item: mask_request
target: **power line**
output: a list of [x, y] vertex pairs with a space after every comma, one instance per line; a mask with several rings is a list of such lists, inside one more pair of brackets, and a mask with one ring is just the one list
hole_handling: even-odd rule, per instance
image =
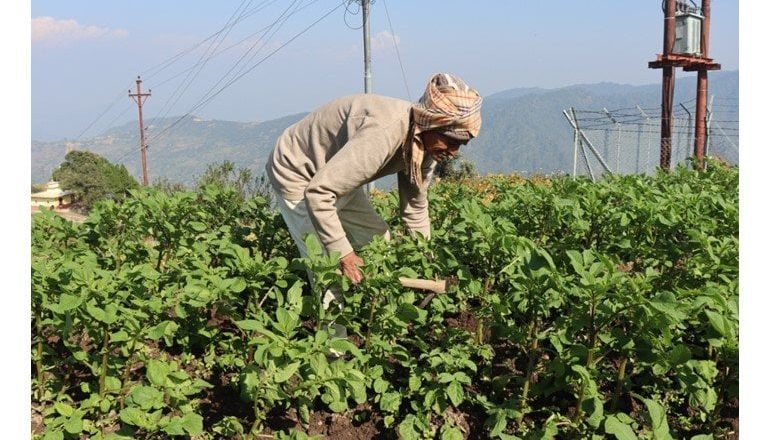
[[268, 54], [257, 63], [228, 82], [216, 92], [203, 101], [197, 104], [184, 115], [178, 119], [159, 133], [151, 138], [151, 141], [157, 139], [177, 125], [186, 117], [209, 102], [218, 95], [235, 82], [253, 70], [280, 50], [292, 42], [297, 38], [302, 35], [321, 21], [341, 7], [346, 3], [346, 0], [330, 10], [287, 41]]
[[387, 6], [386, 0], [383, 0], [385, 11], [390, 29], [390, 31], [393, 42], [401, 71], [408, 98], [411, 102], [412, 99], [408, 85], [406, 74], [403, 65], [395, 35]]
[[172, 108], [176, 105], [183, 95], [189, 88], [224, 40], [234, 26], [234, 21], [238, 13], [242, 15], [253, 0], [248, 0], [248, 5], [241, 12], [241, 8], [245, 5], [247, 0], [243, 0], [224, 25], [225, 32], [212, 41], [193, 67], [162, 106], [158, 113], [162, 117], [168, 114]]
[[[233, 72], [257, 45], [261, 43], [261, 47], [253, 53], [245, 64], [250, 63], [256, 56], [266, 45], [291, 16], [299, 10], [298, 8], [286, 16], [287, 12], [296, 4], [297, 0], [293, 0], [291, 4], [282, 12], [280, 16], [276, 19], [268, 26], [263, 29], [269, 34], [266, 39], [262, 38], [259, 39], [251, 45], [248, 49], [223, 76], [221, 76], [217, 82], [209, 88], [197, 102], [192, 106], [194, 108], [204, 101], [216, 88], [224, 80]], [[280, 24], [276, 29], [272, 30], [273, 27], [280, 22]], [[243, 72], [245, 67], [241, 67], [239, 72]]]
[[[192, 46], [161, 62], [145, 70], [143, 73], [145, 80], [162, 71], [171, 65], [177, 60], [201, 46], [205, 43], [219, 35], [226, 30], [231, 29], [235, 25], [246, 18], [265, 8], [271, 4], [276, 2], [278, 0], [265, 0], [260, 4], [249, 10], [243, 14], [231, 23], [227, 22], [224, 27]], [[151, 73], [154, 69], [158, 69], [157, 72]], [[240, 5], [236, 10], [240, 9]]]
[[75, 139], [76, 141], [80, 139], [85, 132], [86, 132], [113, 107], [118, 102], [124, 97], [124, 93], [122, 90], [121, 93], [117, 95], [115, 99], [109, 104], [107, 108], [98, 115], [86, 128], [81, 131]]

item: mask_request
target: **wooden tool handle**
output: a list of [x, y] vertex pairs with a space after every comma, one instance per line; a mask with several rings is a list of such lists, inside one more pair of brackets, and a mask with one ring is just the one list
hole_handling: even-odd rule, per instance
[[438, 293], [446, 293], [446, 280], [432, 280], [416, 279], [400, 277], [399, 280], [404, 287], [428, 290]]

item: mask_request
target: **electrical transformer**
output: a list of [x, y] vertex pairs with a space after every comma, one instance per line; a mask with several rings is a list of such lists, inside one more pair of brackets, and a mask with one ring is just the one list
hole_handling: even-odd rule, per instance
[[701, 55], [701, 48], [700, 44], [703, 16], [692, 12], [678, 12], [675, 17], [676, 21], [676, 29], [673, 53], [681, 55], [693, 55], [697, 56]]

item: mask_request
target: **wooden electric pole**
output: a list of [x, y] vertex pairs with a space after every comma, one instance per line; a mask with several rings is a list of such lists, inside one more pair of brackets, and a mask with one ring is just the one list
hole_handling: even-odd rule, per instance
[[696, 53], [675, 53], [675, 46], [676, 38], [685, 39], [686, 35], [676, 36], [676, 25], [679, 2], [682, 9], [682, 15], [689, 13], [687, 4], [674, 0], [664, 0], [664, 24], [663, 53], [657, 55], [657, 60], [648, 63], [650, 68], [663, 68], [662, 90], [660, 157], [660, 167], [665, 170], [670, 170], [672, 127], [672, 113], [674, 90], [674, 79], [675, 67], [682, 67], [684, 71], [698, 71], [697, 106], [695, 120], [695, 143], [694, 154], [698, 160], [697, 166], [701, 168], [703, 164], [705, 139], [705, 119], [707, 95], [707, 70], [720, 70], [720, 65], [714, 62], [708, 55], [710, 19], [710, 0], [702, 0], [701, 7], [702, 17], [699, 40], [699, 47]]
[[147, 97], [151, 96], [151, 90], [147, 93], [141, 93], [141, 85], [142, 81], [139, 75], [136, 81], [136, 88], [137, 92], [132, 94], [129, 89], [129, 97], [135, 100], [138, 106], [138, 117], [140, 136], [140, 146], [142, 167], [143, 185], [146, 186], [149, 184], [148, 175], [146, 151], [147, 147], [146, 144], [143, 120], [143, 104]]

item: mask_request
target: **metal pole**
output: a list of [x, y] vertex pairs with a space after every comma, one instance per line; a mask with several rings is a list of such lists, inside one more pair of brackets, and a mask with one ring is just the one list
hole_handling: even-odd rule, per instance
[[[584, 140], [587, 144], [589, 148], [593, 153], [606, 172], [612, 172], [606, 163], [601, 155], [596, 149], [592, 143], [587, 137], [584, 132], [580, 129], [575, 115], [574, 121], [573, 120], [574, 126], [577, 130], [582, 140]], [[572, 106], [572, 114], [574, 115], [576, 114]]]
[[574, 129], [577, 136], [579, 144], [581, 148], [582, 156], [591, 179], [594, 183], [595, 178], [586, 153], [582, 140], [579, 136], [581, 133], [577, 120], [576, 113], [573, 107], [570, 109], [572, 117], [564, 110], [563, 112], [565, 116]]
[[[361, 0], [362, 12], [363, 39], [364, 51], [364, 93], [372, 93], [371, 66], [370, 36], [369, 17], [369, 12], [370, 0]], [[370, 195], [372, 190], [375, 186], [373, 182], [371, 182], [366, 184], [366, 193]]]
[[[573, 174], [572, 172], [573, 179], [576, 179], [577, 173], [577, 163], [579, 143], [579, 136], [575, 126], [573, 126], [574, 130], [574, 138], [573, 140], [574, 144], [573, 167]], [[564, 109], [564, 114], [568, 120], [570, 118]]]
[[[687, 114], [687, 140], [686, 145], [691, 145], [692, 127], [692, 117], [691, 113], [683, 103], [679, 103], [679, 104]], [[693, 155], [696, 156], [696, 147], [693, 152]]]
[[615, 172], [619, 174], [620, 162], [620, 153], [621, 137], [622, 133], [621, 124], [618, 120], [613, 117], [609, 111], [605, 108], [603, 108], [604, 113], [606, 114], [613, 123], [617, 132], [617, 142], [616, 165]]
[[714, 95], [711, 95], [710, 100], [709, 108], [706, 112], [707, 114], [705, 136], [705, 140], [704, 155], [708, 155], [710, 144], [710, 123], [713, 116], [713, 107]]
[[651, 119], [644, 111], [640, 106], [636, 105], [636, 107], [644, 118], [645, 118], [646, 122], [645, 127], [646, 125], [647, 143], [647, 154], [646, 163], [644, 168], [644, 172], [648, 173], [650, 161], [651, 143]]
[[372, 93], [371, 76], [371, 67], [370, 38], [369, 15], [369, 10], [370, 0], [361, 0], [362, 6], [363, 33], [364, 43], [364, 93]]
[[140, 137], [140, 145], [143, 181], [143, 185], [146, 186], [149, 184], [146, 152], [146, 144], [143, 120], [143, 104], [147, 97], [151, 96], [151, 90], [147, 93], [141, 93], [141, 85], [142, 81], [139, 75], [136, 81], [137, 92], [133, 95], [129, 89], [129, 97], [133, 98], [138, 106], [138, 113]]
[[[668, 63], [663, 66], [662, 93], [661, 124], [660, 157], [660, 166], [665, 170], [670, 170], [671, 140], [672, 136], [671, 123], [671, 119], [674, 89], [675, 73], [673, 65]], [[676, 0], [665, 0], [664, 36], [663, 47], [663, 59], [673, 53], [675, 38], [675, 24]]]

